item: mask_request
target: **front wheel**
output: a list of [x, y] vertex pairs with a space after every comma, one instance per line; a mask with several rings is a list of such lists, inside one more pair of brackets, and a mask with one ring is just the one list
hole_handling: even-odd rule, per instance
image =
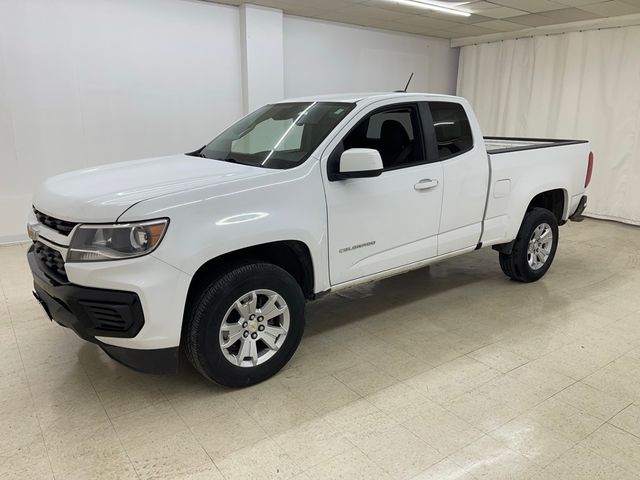
[[539, 280], [549, 269], [555, 256], [559, 238], [557, 219], [553, 213], [546, 209], [536, 207], [526, 213], [510, 254], [500, 253], [499, 258], [500, 266], [505, 274], [514, 280], [527, 283]]
[[232, 387], [241, 387], [256, 384], [274, 375], [287, 363], [297, 348], [304, 330], [304, 296], [299, 285], [289, 273], [277, 266], [265, 263], [254, 263], [236, 267], [223, 274], [204, 287], [186, 320], [186, 350], [187, 356], [196, 369], [206, 377], [220, 384]]

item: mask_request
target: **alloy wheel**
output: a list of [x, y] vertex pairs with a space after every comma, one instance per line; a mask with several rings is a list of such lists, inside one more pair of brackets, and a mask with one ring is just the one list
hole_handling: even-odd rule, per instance
[[231, 363], [239, 367], [254, 367], [267, 361], [276, 354], [285, 341], [289, 329], [290, 317], [289, 309], [283, 298], [276, 292], [266, 289], [258, 289], [247, 293], [236, 300], [226, 313], [221, 324], [219, 335], [219, 345], [226, 359]]

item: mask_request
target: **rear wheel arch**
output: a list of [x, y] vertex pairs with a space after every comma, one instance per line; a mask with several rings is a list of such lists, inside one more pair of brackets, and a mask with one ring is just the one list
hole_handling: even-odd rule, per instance
[[559, 188], [545, 191], [535, 195], [529, 203], [526, 210], [527, 212], [537, 207], [546, 209], [553, 213], [556, 218], [559, 225], [562, 225], [567, 215], [568, 197], [567, 191]]
[[[518, 232], [528, 213], [537, 208], [542, 208], [551, 212], [555, 216], [558, 225], [564, 225], [568, 216], [568, 192], [564, 189], [558, 188], [536, 193], [531, 192], [530, 196], [531, 200], [526, 204], [526, 207], [522, 207], [526, 202], [527, 196], [521, 197], [521, 200], [515, 199], [516, 204], [522, 201], [519, 207], [510, 214], [511, 221], [508, 232], [513, 240], [509, 242], [493, 245], [493, 249], [503, 253], [510, 254]], [[514, 221], [519, 220], [517, 224]]]

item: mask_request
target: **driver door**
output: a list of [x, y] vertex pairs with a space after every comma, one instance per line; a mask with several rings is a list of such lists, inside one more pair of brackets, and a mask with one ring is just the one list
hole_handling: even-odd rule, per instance
[[351, 148], [372, 148], [381, 153], [384, 169], [378, 177], [333, 180], [327, 179], [325, 187], [328, 213], [329, 272], [332, 285], [340, 284], [437, 256], [437, 241], [442, 203], [443, 173], [440, 162], [430, 162], [423, 127], [431, 119], [427, 108], [417, 103], [404, 103], [380, 107], [363, 115], [349, 131], [331, 153], [327, 161], [328, 172], [339, 168], [339, 159], [342, 152]]

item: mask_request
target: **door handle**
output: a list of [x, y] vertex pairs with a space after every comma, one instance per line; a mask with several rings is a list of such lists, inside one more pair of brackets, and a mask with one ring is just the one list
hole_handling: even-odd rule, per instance
[[414, 185], [414, 189], [417, 190], [426, 190], [431, 189], [437, 186], [439, 182], [438, 181], [437, 179], [423, 179]]

